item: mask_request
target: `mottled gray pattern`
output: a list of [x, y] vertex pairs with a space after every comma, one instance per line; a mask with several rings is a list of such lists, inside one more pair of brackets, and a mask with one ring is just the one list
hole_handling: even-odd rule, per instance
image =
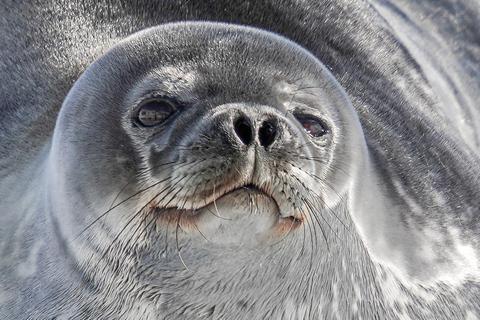
[[[355, 0], [285, 1], [97, 1], [35, 1], [26, 5], [7, 0], [0, 5], [0, 319], [120, 319], [480, 319], [480, 205], [479, 188], [480, 114], [480, 3], [476, 1], [359, 1]], [[177, 107], [175, 113], [156, 127], [143, 127], [135, 116], [143, 102], [166, 97]], [[305, 119], [320, 118], [328, 132], [314, 138], [301, 123]], [[163, 23], [198, 20], [236, 23], [254, 28], [212, 23]], [[239, 133], [238, 119], [250, 123]]]

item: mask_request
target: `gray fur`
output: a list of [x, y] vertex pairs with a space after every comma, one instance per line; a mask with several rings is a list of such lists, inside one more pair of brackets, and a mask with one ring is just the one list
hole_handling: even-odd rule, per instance
[[[3, 1], [1, 11], [0, 200], [0, 318], [187, 318], [272, 319], [359, 318], [480, 318], [480, 271], [478, 174], [480, 77], [479, 3], [474, 1], [363, 2], [345, 1], [218, 2], [74, 3], [53, 2], [23, 5]], [[139, 102], [152, 95], [172, 97], [182, 102], [182, 109], [162, 126], [144, 129], [133, 121]], [[329, 134], [313, 140], [293, 116], [300, 111], [315, 114], [329, 126]], [[251, 119], [255, 140], [247, 147], [239, 141], [231, 124], [241, 114]], [[266, 120], [275, 121], [279, 135], [271, 146], [263, 148], [258, 130]], [[179, 20], [206, 20], [238, 23], [270, 31], [216, 23], [163, 25], [123, 38], [148, 27]], [[197, 210], [193, 219], [178, 220], [174, 209], [169, 213], [147, 206], [154, 199], [158, 206]], [[303, 220], [299, 226], [278, 232], [278, 221], [289, 221], [289, 215]], [[213, 202], [212, 196], [232, 190]], [[243, 188], [251, 184], [264, 191]]]

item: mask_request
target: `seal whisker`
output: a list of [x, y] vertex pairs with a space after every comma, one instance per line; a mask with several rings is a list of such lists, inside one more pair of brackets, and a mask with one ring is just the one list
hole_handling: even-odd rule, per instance
[[[115, 237], [110, 244], [103, 253], [97, 260], [95, 264], [94, 269], [96, 269], [101, 262], [105, 260], [104, 259], [110, 251], [113, 246], [119, 238], [120, 236], [132, 221], [134, 221], [138, 214], [146, 208], [153, 199], [152, 199], [143, 207], [139, 210], [138, 210], [136, 214], [132, 215], [132, 216], [127, 223]], [[75, 293], [80, 292], [81, 288], [85, 286], [86, 284], [90, 282], [90, 280], [86, 278], [83, 278], [82, 282], [77, 286], [72, 294], [71, 299], [75, 298]], [[95, 254], [93, 254], [87, 259], [86, 263], [87, 265], [91, 263], [94, 258]], [[134, 235], [136, 235], [138, 228], [140, 225], [140, 223], [137, 227], [136, 231], [134, 231]], [[128, 241], [127, 243], [128, 243], [135, 237], [131, 237]]]
[[[310, 85], [305, 85], [302, 83], [297, 87], [295, 91], [298, 92], [302, 90], [311, 89], [326, 89], [326, 87], [325, 86], [315, 85], [316, 86], [309, 84]], [[298, 78], [295, 80], [291, 81], [293, 85], [294, 84], [303, 80], [308, 79], [307, 75], [303, 77]], [[316, 95], [315, 96], [316, 98]]]
[[[289, 111], [291, 108], [291, 106], [294, 100], [296, 93], [299, 91], [298, 88], [295, 90], [294, 90], [293, 94], [292, 94], [289, 102], [288, 103], [288, 107], [286, 108], [286, 112], [284, 114], [285, 118], [288, 115]], [[295, 82], [299, 82], [297, 81], [299, 80], [295, 81]], [[304, 76], [303, 78], [305, 78]]]
[[168, 221], [165, 228], [165, 254], [168, 254], [168, 231], [170, 224], [174, 219], [173, 215], [172, 217], [171, 215], [169, 218], [168, 216]]
[[338, 162], [334, 164], [324, 161], [323, 159], [307, 158], [307, 157], [303, 159], [314, 161], [312, 162], [318, 163], [324, 165], [328, 165], [333, 168], [344, 173], [345, 175], [349, 175], [349, 173], [343, 168], [345, 167], [349, 169], [351, 169], [350, 165], [347, 164], [340, 161], [335, 161]]
[[[308, 268], [308, 272], [311, 272], [313, 265], [312, 263], [314, 259], [314, 252], [317, 252], [318, 248], [318, 236], [316, 231], [315, 233], [315, 230], [314, 221], [310, 221], [310, 219], [307, 219], [307, 214], [302, 211], [301, 214], [304, 220], [310, 234], [309, 236], [310, 242], [310, 252], [307, 252], [305, 248], [306, 228], [304, 228], [303, 240], [301, 253], [305, 252], [305, 254], [308, 254], [310, 263], [308, 263], [309, 267]], [[331, 252], [329, 250], [328, 242], [326, 242], [327, 246], [327, 252]], [[314, 213], [309, 213], [309, 215], [314, 215]]]
[[193, 223], [193, 224], [196, 229], [205, 240], [211, 244], [213, 244], [213, 242], [208, 239], [199, 228], [197, 223], [194, 218], [193, 221], [192, 219]]
[[[133, 182], [138, 177], [134, 176], [122, 187], [122, 188], [118, 193], [112, 202], [109, 208], [109, 210], [111, 210], [115, 202], [123, 191], [125, 190], [127, 186]], [[149, 172], [160, 167], [167, 165], [173, 165], [177, 163], [174, 161], [171, 162], [168, 162], [155, 166], [151, 168], [145, 168], [140, 170], [140, 175], [144, 173]]]
[[87, 230], [93, 225], [108, 214], [110, 212], [126, 202], [139, 195], [168, 180], [169, 179], [168, 177], [155, 183], [149, 186], [144, 188], [129, 196], [117, 204], [113, 206], [111, 205], [109, 209], [96, 218], [89, 224], [83, 229], [81, 231], [78, 235], [74, 237], [71, 241], [75, 241], [77, 239]]
[[[346, 205], [347, 205], [346, 200], [329, 182], [325, 181], [322, 182], [328, 187], [329, 187], [332, 192], [338, 197], [340, 202], [342, 202]], [[351, 231], [342, 219], [341, 220], [335, 212], [334, 212], [332, 208], [328, 208], [328, 212], [336, 218], [343, 226], [348, 233], [352, 234]], [[325, 200], [321, 197], [316, 198], [322, 203], [322, 207], [327, 207]]]
[[[316, 175], [301, 168], [289, 162], [290, 165], [303, 172], [315, 179], [319, 181], [319, 183], [323, 184], [330, 188], [336, 195], [340, 200], [341, 201], [345, 201], [335, 188], [331, 185], [329, 181], [322, 179]], [[321, 202], [321, 206], [326, 208], [329, 213], [336, 217], [339, 222], [343, 225], [346, 230], [350, 233], [349, 229], [344, 223], [337, 215], [332, 209], [327, 207], [326, 204], [325, 200], [323, 200], [321, 196], [311, 189], [304, 186], [304, 187], [309, 190], [307, 191], [314, 194], [316, 199]], [[302, 181], [298, 180], [297, 176], [292, 175], [292, 177], [298, 181], [299, 183], [303, 185]]]
[[302, 199], [306, 202], [305, 203], [309, 209], [310, 213], [314, 218], [320, 228], [323, 237], [325, 241], [327, 247], [327, 251], [330, 252], [330, 248], [327, 237], [326, 232], [322, 225], [322, 224], [318, 218], [318, 216], [320, 216], [330, 229], [336, 236], [336, 234], [332, 227], [328, 222], [322, 215], [322, 214], [317, 215], [309, 200], [305, 199]]
[[[250, 212], [256, 215], [258, 211], [259, 210], [257, 201], [255, 201], [255, 199], [250, 192], [248, 192], [249, 204], [250, 208]], [[247, 190], [248, 190], [248, 188], [244, 186], [243, 188]], [[255, 209], [254, 210], [254, 211], [251, 210]]]
[[229, 221], [232, 220], [232, 219], [219, 216], [218, 214], [213, 211], [208, 207], [205, 208], [211, 213], [211, 214], [220, 219], [223, 220]]
[[[293, 92], [293, 94], [292, 94], [284, 115], [285, 116], [287, 116], [288, 113], [290, 109], [291, 111], [291, 106], [294, 100], [296, 94], [300, 92], [308, 94], [312, 96], [316, 97], [316, 95], [312, 93], [307, 92], [303, 92], [304, 90], [311, 89], [325, 89], [319, 86], [303, 86], [303, 84], [300, 84]], [[307, 78], [308, 77], [302, 77], [298, 79], [297, 79], [292, 82], [294, 84]]]
[[[335, 159], [335, 162], [327, 162], [325, 158], [314, 156], [298, 155], [298, 158], [302, 160], [306, 160], [313, 161], [320, 164], [330, 166], [342, 172], [347, 175], [349, 175], [349, 174], [343, 167], [350, 169], [351, 169], [351, 165], [340, 159]], [[308, 142], [303, 144], [297, 149], [300, 149], [304, 147], [313, 146], [313, 142]]]
[[191, 195], [192, 196], [185, 196], [183, 200], [183, 205], [182, 203], [181, 207], [186, 209], [187, 207], [187, 202], [191, 197], [191, 203], [192, 201], [191, 208], [194, 209], [194, 204], [196, 196], [196, 193], [199, 187], [199, 183], [195, 183], [197, 179], [197, 178], [201, 178], [201, 174], [199, 173], [197, 174], [192, 174], [190, 178], [193, 178], [191, 183], [188, 187], [184, 194], [187, 195], [191, 194], [190, 193], [190, 191], [195, 185], [195, 188]]
[[186, 264], [181, 254], [179, 246], [178, 233], [179, 227], [179, 223], [181, 216], [182, 213], [178, 215], [177, 219], [175, 235], [176, 239], [176, 249], [181, 262], [185, 268], [186, 270], [190, 270]]
[[219, 213], [218, 208], [216, 203], [215, 188], [216, 186], [214, 182], [213, 187], [213, 203], [215, 211], [216, 212], [218, 217], [222, 217], [221, 216]]
[[282, 242], [287, 238], [289, 234], [293, 229], [293, 223], [290, 223], [290, 226], [288, 230], [285, 234], [285, 235], [275, 242], [269, 245], [274, 246]]
[[[167, 207], [175, 198], [182, 190], [182, 188], [176, 188], [179, 189], [175, 192], [175, 188], [178, 184], [182, 182], [187, 182], [194, 177], [196, 177], [194, 175], [190, 175], [185, 181], [185, 177], [177, 177], [178, 179], [174, 184], [169, 186], [169, 187], [163, 189], [156, 197], [159, 197], [164, 191], [168, 190], [166, 195], [162, 196], [162, 200], [173, 193], [174, 192], [173, 196], [171, 196], [169, 201], [166, 203], [162, 203], [162, 206]], [[185, 184], [186, 183], [182, 184], [185, 185]]]
[[[218, 218], [222, 220], [224, 220], [228, 221], [232, 219], [221, 217], [218, 211], [218, 209], [216, 206], [215, 185], [215, 182], [213, 185], [213, 200], [214, 208], [216, 212], [216, 213], [211, 210], [209, 206], [206, 207], [207, 210], [213, 215]], [[205, 205], [207, 205], [206, 196], [208, 195], [205, 195], [204, 202]]]
[[[96, 222], [103, 217], [107, 218], [106, 217], [106, 216], [113, 208], [115, 202], [123, 191], [125, 190], [127, 186], [133, 182], [133, 181], [137, 178], [134, 176], [125, 184], [115, 197], [110, 206], [108, 210], [98, 218], [91, 222], [92, 223], [88, 226], [78, 235], [72, 240], [74, 241], [84, 232], [89, 228]], [[140, 171], [140, 173], [142, 173], [150, 171], [161, 166], [174, 164], [176, 162], [170, 162], [164, 164], [158, 165], [152, 168], [147, 168]], [[102, 229], [104, 226], [104, 220], [101, 225]], [[133, 195], [134, 196], [137, 194]]]
[[[133, 215], [129, 218], [127, 222], [115, 236], [112, 241], [111, 243], [106, 249], [98, 260], [97, 264], [105, 258], [105, 257], [109, 252], [115, 243], [127, 228], [138, 216], [141, 212], [147, 208], [150, 203], [149, 201], [147, 204], [146, 204], [142, 207]], [[154, 199], [150, 200], [153, 201]], [[92, 257], [93, 259], [93, 254]]]

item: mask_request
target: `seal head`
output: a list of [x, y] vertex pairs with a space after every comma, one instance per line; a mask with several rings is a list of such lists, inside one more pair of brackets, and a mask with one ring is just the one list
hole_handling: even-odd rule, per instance
[[[138, 304], [154, 313], [172, 309], [178, 310], [188, 299], [181, 284], [188, 278], [202, 284], [201, 291], [220, 283], [236, 287], [247, 278], [268, 278], [277, 271], [272, 266], [262, 269], [263, 264], [281, 260], [283, 265], [300, 264], [283, 272], [317, 267], [305, 261], [322, 251], [322, 261], [334, 252], [332, 239], [352, 228], [347, 212], [347, 198], [357, 186], [358, 176], [366, 173], [368, 161], [363, 134], [356, 114], [344, 92], [323, 65], [311, 54], [283, 37], [252, 28], [205, 22], [168, 24], [145, 30], [122, 41], [88, 68], [71, 90], [62, 107], [55, 130], [49, 163], [52, 210], [71, 254], [84, 271], [86, 282], [98, 284], [99, 296], [105, 290], [115, 290], [116, 301], [104, 302], [111, 308], [112, 303], [119, 311]], [[146, 285], [151, 298], [131, 301], [125, 288], [131, 286], [137, 288]], [[201, 299], [208, 305], [223, 297], [222, 291], [212, 290]], [[242, 285], [237, 294], [250, 296], [258, 294], [251, 287]], [[113, 285], [120, 274], [125, 283], [117, 287]], [[257, 262], [252, 261], [252, 252], [260, 256]], [[82, 306], [95, 298], [83, 298]], [[275, 296], [271, 296], [266, 303], [275, 303]], [[166, 301], [164, 291], [170, 292]]]
[[[209, 220], [231, 215], [232, 204], [245, 193], [252, 199], [259, 196], [269, 200], [272, 213], [267, 220], [260, 223], [265, 231], [285, 219], [298, 223], [311, 218], [311, 207], [333, 207], [352, 185], [364, 146], [362, 133], [356, 114], [341, 89], [321, 64], [312, 55], [286, 39], [259, 30], [211, 23], [180, 23], [161, 26], [141, 32], [120, 43], [91, 66], [73, 87], [62, 108], [55, 131], [51, 160], [60, 193], [82, 193], [80, 200], [66, 206], [76, 213], [77, 207], [92, 208], [83, 214], [63, 215], [59, 218], [69, 224], [84, 223], [109, 211], [111, 205], [119, 207], [105, 215], [105, 219], [131, 218], [130, 208], [122, 211], [121, 206], [135, 205], [136, 219], [145, 219], [144, 212], [148, 210], [158, 225], [180, 216], [181, 224], [200, 223], [208, 228]], [[80, 181], [80, 185], [70, 186], [60, 181]], [[73, 231], [66, 228], [66, 236]]]

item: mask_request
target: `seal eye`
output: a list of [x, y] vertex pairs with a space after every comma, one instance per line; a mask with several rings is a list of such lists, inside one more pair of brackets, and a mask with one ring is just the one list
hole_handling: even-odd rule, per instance
[[139, 122], [143, 125], [148, 127], [157, 125], [165, 120], [169, 117], [174, 113], [176, 109], [172, 102], [166, 99], [159, 99], [157, 100], [151, 100], [144, 103], [138, 112], [137, 117]]
[[312, 136], [316, 138], [320, 137], [328, 133], [328, 130], [326, 126], [321, 120], [317, 118], [312, 116], [303, 115], [299, 115], [295, 117], [297, 118], [297, 119], [306, 131], [308, 133]]

